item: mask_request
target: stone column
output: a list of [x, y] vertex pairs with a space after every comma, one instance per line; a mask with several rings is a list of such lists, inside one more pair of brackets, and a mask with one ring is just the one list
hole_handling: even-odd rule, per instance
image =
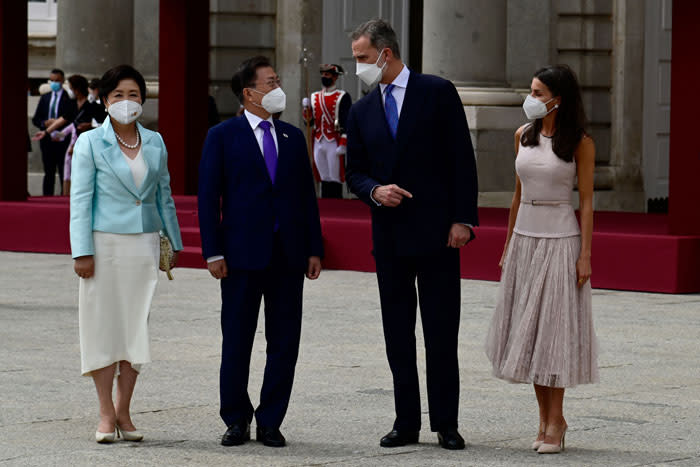
[[102, 75], [107, 69], [120, 64], [131, 64], [133, 59], [133, 0], [73, 0], [57, 2], [57, 32], [56, 65], [64, 70], [67, 76], [76, 72], [89, 78]]
[[482, 87], [505, 86], [506, 62], [506, 0], [425, 0], [424, 7], [423, 36], [423, 60], [422, 67], [424, 72], [446, 77], [454, 82], [456, 86]]
[[[596, 192], [594, 208], [598, 210], [644, 211], [646, 207], [643, 187], [642, 172], [643, 132], [639, 130], [644, 127], [644, 84], [640, 77], [640, 70], [644, 70], [644, 8], [639, 7], [638, 3], [630, 0], [621, 0], [613, 3], [613, 66], [612, 81], [611, 112], [611, 142], [609, 167], [599, 167], [596, 171], [596, 179], [607, 173], [611, 190]], [[600, 187], [597, 179], [596, 188]]]
[[481, 205], [500, 206], [509, 204], [515, 182], [513, 146], [513, 132], [526, 121], [521, 109], [523, 96], [510, 87], [506, 81], [507, 59], [507, 24], [508, 2], [504, 0], [425, 0], [424, 7], [422, 72], [440, 76], [453, 81], [462, 100], [476, 153]]
[[283, 79], [283, 87], [287, 97], [287, 106], [282, 119], [304, 129], [303, 122], [301, 116], [301, 101], [305, 93], [306, 76], [300, 61], [303, 49], [313, 57], [309, 70], [311, 82], [311, 91], [317, 89], [320, 81], [317, 64], [321, 56], [323, 7], [322, 0], [302, 0], [297, 2], [281, 1], [277, 2], [276, 28], [277, 32], [277, 47], [275, 51], [276, 65], [276, 71]]

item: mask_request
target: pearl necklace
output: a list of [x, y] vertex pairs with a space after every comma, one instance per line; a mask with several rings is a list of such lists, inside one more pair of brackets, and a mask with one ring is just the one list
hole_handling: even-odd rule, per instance
[[138, 147], [140, 143], [140, 135], [137, 129], [136, 132], [136, 143], [132, 145], [126, 143], [120, 136], [116, 131], [114, 132], [116, 137], [120, 144], [127, 148], [132, 149], [134, 149]]

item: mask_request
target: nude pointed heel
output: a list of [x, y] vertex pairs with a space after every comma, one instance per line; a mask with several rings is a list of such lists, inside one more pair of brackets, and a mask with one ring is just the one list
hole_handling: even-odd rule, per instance
[[560, 444], [554, 444], [542, 443], [536, 451], [540, 454], [556, 454], [561, 452], [565, 450], [565, 436], [568, 425], [562, 433], [562, 438], [561, 436]]
[[[532, 444], [532, 449], [536, 451], [538, 450], [540, 446], [544, 443], [544, 442], [545, 441], [536, 439]], [[542, 425], [540, 425], [537, 438], [541, 437], [540, 436], [540, 435], [544, 435], [546, 430], [546, 424], [544, 429], [543, 430]]]

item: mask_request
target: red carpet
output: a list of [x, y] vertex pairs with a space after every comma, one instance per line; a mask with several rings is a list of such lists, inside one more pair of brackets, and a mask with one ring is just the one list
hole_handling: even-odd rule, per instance
[[[595, 228], [593, 242], [593, 286], [597, 288], [673, 293], [700, 292], [700, 273], [696, 266], [700, 263], [700, 236], [669, 236], [666, 215], [607, 212], [597, 212], [595, 216]], [[0, 202], [0, 250], [51, 253], [70, 253], [68, 229], [69, 215], [68, 199], [63, 197], [49, 198], [36, 197], [24, 202]], [[371, 254], [371, 226], [368, 207], [356, 200], [319, 200], [326, 253], [324, 268], [363, 271], [374, 271], [374, 263]], [[462, 251], [462, 277], [471, 279], [498, 280], [500, 271], [497, 265], [506, 235], [507, 209], [480, 208], [481, 225], [477, 231], [478, 238]], [[179, 265], [183, 267], [204, 267], [205, 263], [201, 256], [195, 197], [176, 196], [175, 199], [185, 247]]]

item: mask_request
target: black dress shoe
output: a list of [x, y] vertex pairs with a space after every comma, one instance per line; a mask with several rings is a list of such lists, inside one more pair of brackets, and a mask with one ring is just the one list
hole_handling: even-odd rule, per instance
[[222, 437], [221, 444], [225, 446], [232, 446], [241, 445], [250, 439], [250, 425], [246, 421], [241, 423], [235, 423], [229, 426], [227, 430]]
[[284, 437], [281, 433], [279, 429], [275, 428], [257, 427], [256, 430], [256, 439], [261, 442], [266, 446], [273, 447], [283, 447], [286, 445], [286, 441]]
[[465, 448], [465, 441], [459, 433], [456, 428], [452, 428], [454, 429], [449, 429], [438, 432], [438, 439], [440, 446], [446, 449], [451, 450], [460, 450]]
[[419, 431], [399, 431], [394, 429], [380, 440], [380, 447], [397, 447], [418, 443], [419, 435]]

